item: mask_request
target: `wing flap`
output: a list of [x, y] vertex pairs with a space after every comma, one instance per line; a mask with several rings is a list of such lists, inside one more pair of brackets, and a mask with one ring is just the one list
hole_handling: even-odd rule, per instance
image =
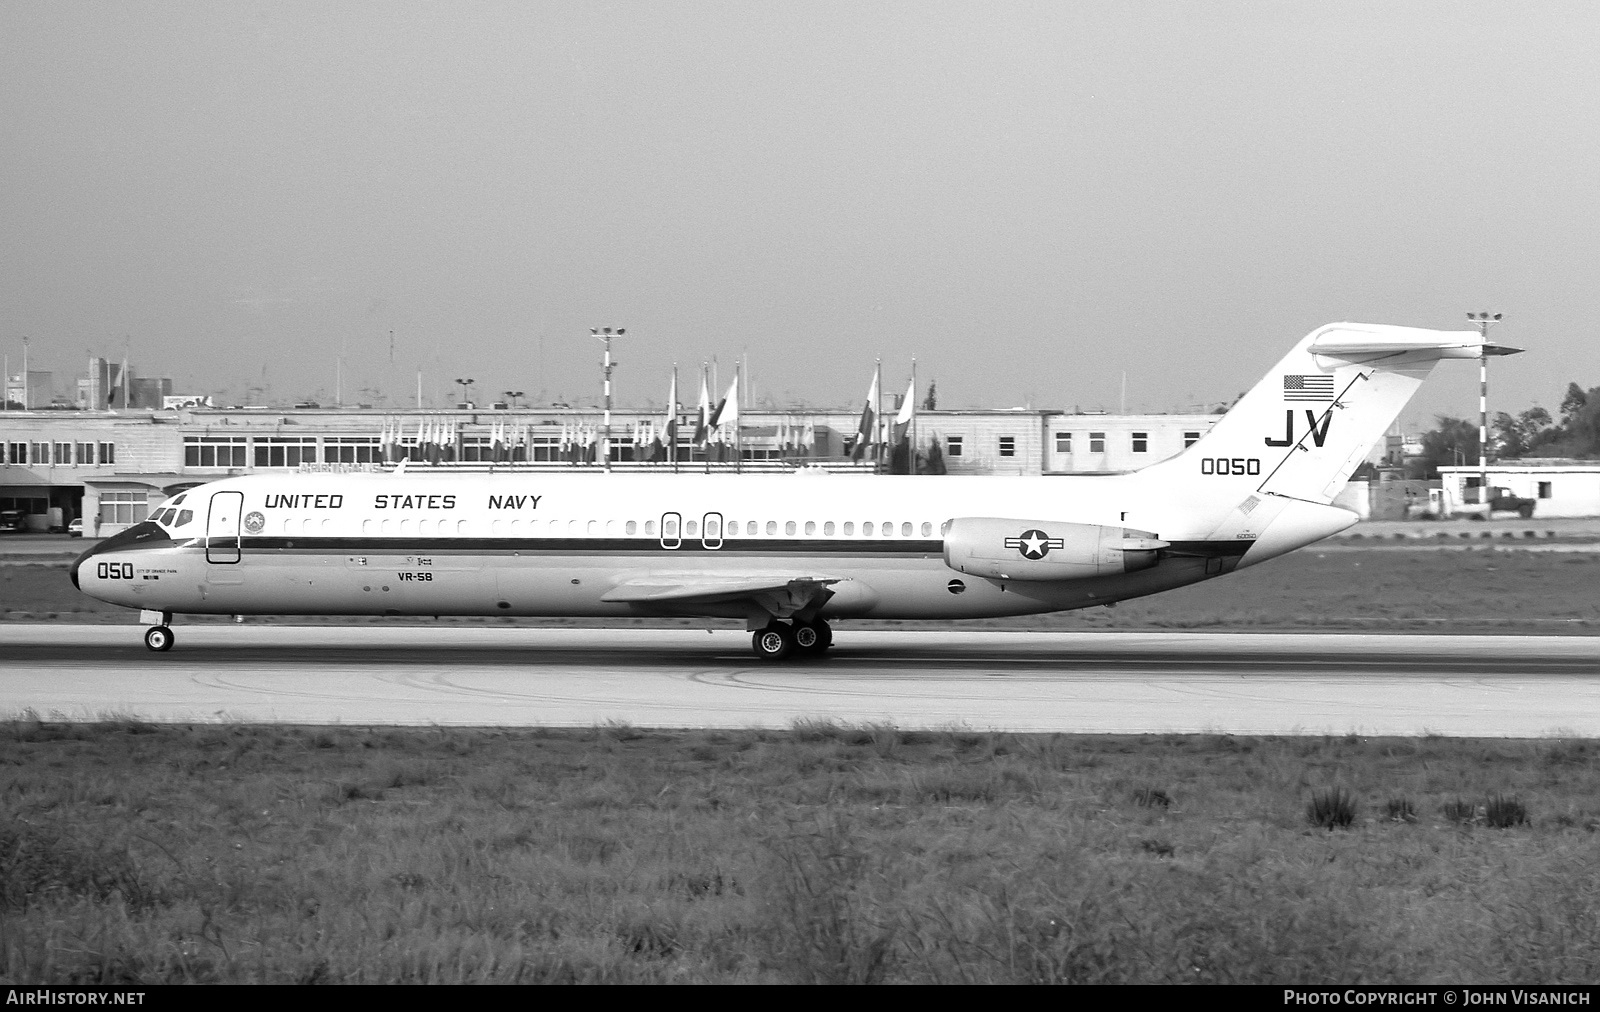
[[840, 578], [812, 575], [775, 574], [707, 575], [663, 575], [638, 577], [623, 581], [601, 596], [601, 600], [610, 603], [719, 603], [738, 600], [769, 601], [786, 598], [798, 601], [797, 609], [802, 608], [831, 585], [840, 582]]

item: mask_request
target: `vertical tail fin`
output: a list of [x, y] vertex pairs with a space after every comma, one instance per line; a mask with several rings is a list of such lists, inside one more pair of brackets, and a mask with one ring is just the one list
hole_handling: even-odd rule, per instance
[[1448, 358], [1478, 359], [1484, 352], [1484, 338], [1476, 331], [1440, 331], [1394, 326], [1339, 323], [1325, 326], [1304, 338], [1201, 439], [1179, 456], [1146, 469], [1204, 499], [1242, 504], [1247, 517], [1263, 497], [1277, 496], [1324, 505], [1330, 503], [1439, 361]]

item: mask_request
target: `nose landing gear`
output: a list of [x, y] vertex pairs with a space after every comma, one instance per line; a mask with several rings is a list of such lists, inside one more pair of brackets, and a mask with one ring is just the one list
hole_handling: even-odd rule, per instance
[[148, 649], [154, 652], [165, 652], [171, 649], [175, 641], [175, 637], [169, 626], [172, 616], [172, 612], [159, 612], [151, 610], [143, 610], [140, 616], [142, 621], [154, 623], [144, 634], [144, 642]]

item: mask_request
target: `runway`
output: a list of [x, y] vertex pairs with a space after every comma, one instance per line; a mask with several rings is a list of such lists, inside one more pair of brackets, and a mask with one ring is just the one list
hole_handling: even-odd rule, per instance
[[149, 720], [428, 725], [585, 726], [619, 720], [640, 727], [785, 727], [802, 718], [908, 727], [1097, 733], [1372, 734], [1510, 737], [1600, 736], [1600, 638], [1261, 634], [840, 631], [825, 660], [772, 665], [753, 658], [746, 634], [733, 631], [463, 627], [175, 626], [179, 644], [167, 655], [146, 651], [137, 626], [0, 625], [0, 711], [82, 720], [117, 714]]

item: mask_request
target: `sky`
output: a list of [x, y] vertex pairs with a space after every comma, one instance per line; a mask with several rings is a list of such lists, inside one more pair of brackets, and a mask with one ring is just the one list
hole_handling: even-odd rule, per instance
[[[880, 358], [887, 391], [936, 380], [940, 406], [1204, 411], [1245, 391], [1302, 335], [1341, 320], [1459, 329], [1472, 309], [1506, 314], [1492, 337], [1528, 352], [1491, 365], [1491, 410], [1556, 409], [1568, 383], [1600, 384], [1600, 59], [1600, 4], [1447, 2], [705, 2], [67, 3], [0, 0], [0, 343], [14, 372], [27, 336], [32, 368], [55, 369], [63, 394], [94, 353], [233, 403], [313, 398], [411, 406], [420, 369], [427, 403], [442, 404], [469, 377], [480, 402], [509, 389], [546, 402], [599, 403], [601, 347], [591, 327], [627, 328], [614, 347], [617, 404], [663, 404], [673, 364], [692, 403], [702, 364], [715, 358], [722, 386], [743, 357], [756, 403], [842, 408], [860, 402]], [[1440, 413], [1476, 417], [1477, 366], [1445, 362], [1401, 420], [1416, 429]]]

